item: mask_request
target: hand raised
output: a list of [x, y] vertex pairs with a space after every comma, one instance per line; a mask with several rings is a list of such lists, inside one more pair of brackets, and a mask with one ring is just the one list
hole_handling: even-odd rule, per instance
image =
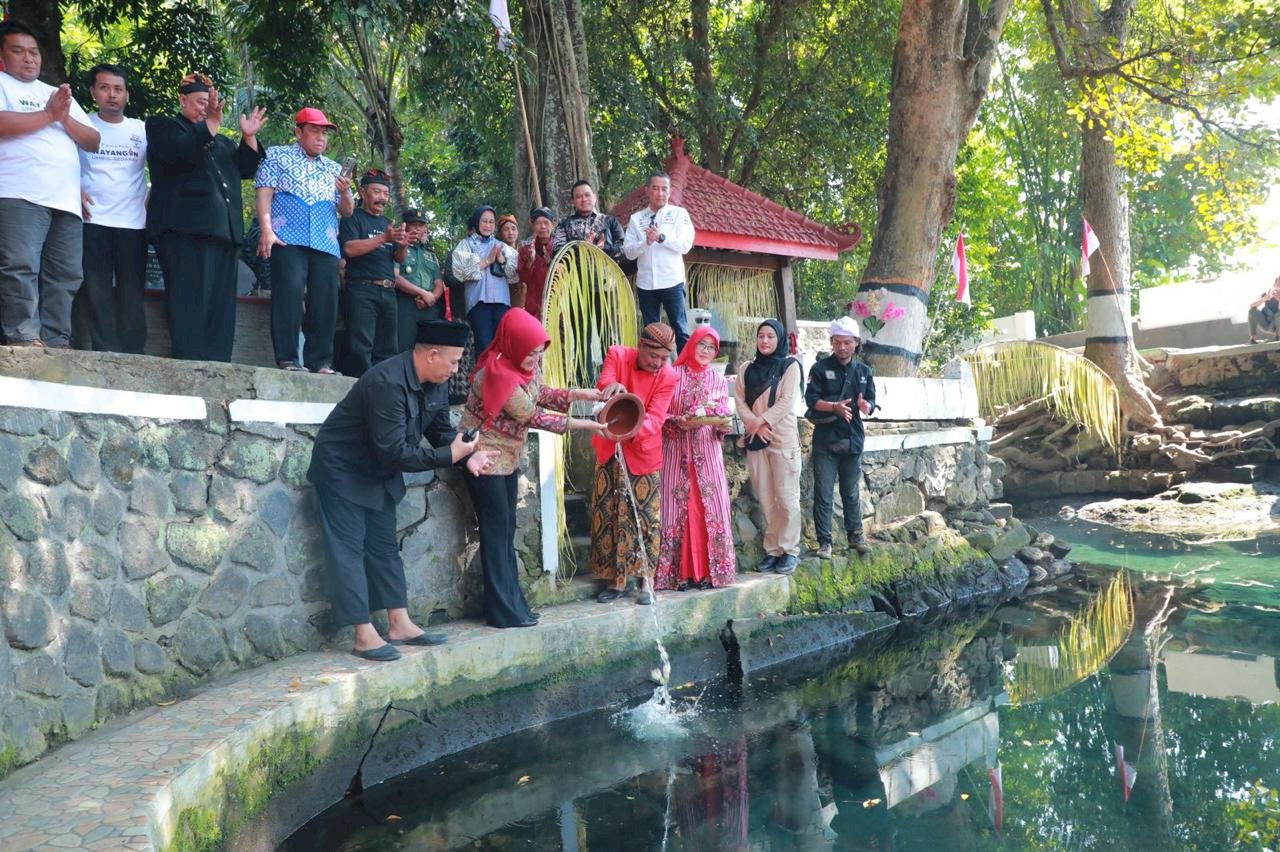
[[240, 117], [240, 128], [243, 136], [248, 137], [256, 137], [266, 122], [266, 111], [265, 107], [258, 106], [251, 109], [248, 115], [242, 113]]
[[861, 393], [857, 396], [857, 402], [858, 408], [862, 415], [871, 415], [871, 405], [866, 401]]
[[63, 84], [52, 92], [46, 104], [45, 108], [50, 114], [53, 121], [63, 121], [68, 117], [71, 100], [71, 94], [69, 85]]
[[218, 92], [216, 88], [211, 88], [208, 92], [208, 99], [205, 111], [205, 120], [215, 128], [221, 125], [223, 118], [223, 113], [225, 105], [225, 99]]

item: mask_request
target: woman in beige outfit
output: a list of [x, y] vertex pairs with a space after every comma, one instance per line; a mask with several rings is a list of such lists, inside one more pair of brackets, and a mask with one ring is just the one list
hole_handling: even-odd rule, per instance
[[801, 464], [797, 420], [793, 410], [795, 401], [801, 392], [802, 371], [799, 361], [785, 355], [785, 329], [779, 321], [769, 318], [758, 327], [755, 359], [741, 367], [735, 386], [736, 411], [744, 424], [748, 471], [753, 488], [765, 515], [764, 548], [767, 554], [758, 569], [763, 572], [792, 573], [798, 564], [801, 527], [799, 483]]

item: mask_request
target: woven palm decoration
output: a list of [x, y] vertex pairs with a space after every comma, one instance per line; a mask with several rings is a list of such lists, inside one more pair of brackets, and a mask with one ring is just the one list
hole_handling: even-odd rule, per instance
[[976, 347], [959, 355], [973, 368], [982, 417], [993, 420], [998, 408], [1030, 400], [1045, 399], [1049, 410], [1065, 420], [1076, 424], [1117, 452], [1121, 439], [1121, 418], [1118, 392], [1112, 380], [1096, 365], [1080, 355], [1042, 341], [1001, 341]]
[[[549, 275], [541, 320], [552, 340], [543, 360], [544, 381], [552, 387], [595, 387], [606, 349], [614, 345], [636, 346], [639, 329], [636, 300], [630, 284], [618, 265], [598, 248], [585, 242], [577, 241], [568, 244], [555, 255]], [[556, 460], [556, 492], [560, 548], [562, 553], [560, 579], [571, 579], [575, 568], [567, 528], [564, 503], [567, 460], [571, 438], [568, 433], [562, 436], [552, 436]]]
[[691, 304], [695, 307], [712, 310], [724, 324], [724, 328], [746, 347], [754, 346], [755, 324], [766, 318], [775, 318], [780, 315], [772, 271], [767, 270], [702, 263], [689, 265], [687, 273]]

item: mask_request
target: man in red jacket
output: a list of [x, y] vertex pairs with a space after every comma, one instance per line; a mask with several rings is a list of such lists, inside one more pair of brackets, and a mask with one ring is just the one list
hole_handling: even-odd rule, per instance
[[661, 430], [675, 389], [676, 375], [668, 360], [675, 347], [675, 334], [668, 325], [653, 322], [643, 328], [637, 348], [615, 346], [608, 349], [597, 385], [608, 399], [620, 393], [633, 393], [643, 401], [645, 415], [639, 431], [621, 445], [625, 470], [620, 466], [615, 442], [599, 435], [593, 438], [597, 461], [592, 501], [590, 568], [608, 584], [596, 599], [605, 604], [627, 595], [627, 578], [636, 577], [642, 581], [637, 604], [653, 604], [652, 573], [660, 545], [660, 471], [662, 464]]

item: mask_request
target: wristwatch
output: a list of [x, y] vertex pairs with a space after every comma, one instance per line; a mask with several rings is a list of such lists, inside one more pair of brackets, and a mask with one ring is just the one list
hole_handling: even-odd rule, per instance
[[660, 243], [665, 242], [665, 234], [660, 234], [656, 241]]

